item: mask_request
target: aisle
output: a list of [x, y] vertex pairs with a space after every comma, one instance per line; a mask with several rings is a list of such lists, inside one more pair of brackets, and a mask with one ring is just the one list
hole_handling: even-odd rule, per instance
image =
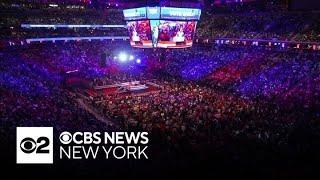
[[76, 100], [83, 109], [88, 112], [94, 116], [95, 116], [95, 118], [102, 122], [106, 123], [106, 124], [115, 128], [117, 128], [116, 125], [116, 124], [100, 115], [100, 114], [97, 113], [87, 105], [83, 102], [83, 100], [78, 98], [77, 100]]

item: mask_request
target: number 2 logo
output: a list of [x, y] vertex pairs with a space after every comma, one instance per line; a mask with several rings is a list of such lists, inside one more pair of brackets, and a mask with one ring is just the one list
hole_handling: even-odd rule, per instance
[[49, 153], [49, 149], [44, 149], [49, 146], [50, 143], [49, 138], [45, 137], [39, 137], [36, 141], [33, 139], [29, 137], [27, 137], [23, 139], [20, 144], [20, 148], [23, 152], [28, 154], [33, 153], [36, 149], [36, 153]]

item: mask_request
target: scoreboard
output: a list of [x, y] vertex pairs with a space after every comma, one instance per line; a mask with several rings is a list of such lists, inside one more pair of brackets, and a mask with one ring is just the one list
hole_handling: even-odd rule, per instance
[[201, 13], [201, 9], [187, 8], [165, 7], [143, 7], [139, 8], [127, 9], [123, 10], [124, 17], [126, 21], [130, 39], [130, 43], [132, 47], [149, 48], [182, 48], [191, 47], [193, 43], [193, 39], [196, 29], [197, 22], [200, 18]]

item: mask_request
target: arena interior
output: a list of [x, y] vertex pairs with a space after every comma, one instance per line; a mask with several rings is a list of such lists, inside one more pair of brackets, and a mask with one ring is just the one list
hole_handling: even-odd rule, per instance
[[[0, 142], [0, 158], [5, 168], [0, 171], [10, 177], [17, 175], [28, 177], [65, 177], [69, 175], [76, 177], [100, 178], [105, 177], [119, 178], [123, 177], [136, 178], [144, 176], [150, 179], [160, 177], [186, 177], [199, 179], [203, 176], [225, 178], [253, 177], [257, 179], [297, 179], [308, 176], [319, 175], [320, 142], [320, 6], [317, 0], [300, 1], [296, 0], [147, 0], [142, 1], [116, 0], [1, 0], [0, 5]], [[148, 160], [123, 160], [98, 158], [94, 160], [60, 160], [58, 146], [54, 145], [54, 163], [50, 165], [16, 165], [16, 127], [53, 127], [54, 132], [110, 132], [114, 131], [135, 132], [149, 132]], [[194, 9], [190, 12], [186, 10], [176, 14], [171, 12], [172, 8]], [[155, 17], [150, 13], [160, 9], [162, 14]], [[54, 143], [58, 144], [59, 136], [54, 134]], [[133, 13], [132, 9], [144, 7]]]

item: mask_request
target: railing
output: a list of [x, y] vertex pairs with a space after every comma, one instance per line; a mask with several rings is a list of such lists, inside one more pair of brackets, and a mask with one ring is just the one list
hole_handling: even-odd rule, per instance
[[319, 51], [320, 49], [320, 43], [318, 42], [310, 42], [292, 41], [280, 40], [272, 39], [268, 40], [264, 39], [252, 39], [232, 38], [213, 38], [209, 39], [195, 39], [195, 43], [206, 44], [226, 45], [230, 45], [253, 46], [258, 46], [274, 48], [291, 49], [299, 49], [314, 50]]
[[35, 42], [43, 42], [47, 41], [51, 42], [60, 41], [74, 41], [87, 40], [91, 41], [92, 40], [127, 40], [130, 38], [127, 36], [102, 36], [100, 37], [65, 37], [47, 38], [34, 38], [26, 39], [27, 44], [28, 43]]
[[84, 25], [78, 24], [21, 24], [21, 27], [24, 28], [126, 28], [126, 25], [90, 25], [82, 24]]

